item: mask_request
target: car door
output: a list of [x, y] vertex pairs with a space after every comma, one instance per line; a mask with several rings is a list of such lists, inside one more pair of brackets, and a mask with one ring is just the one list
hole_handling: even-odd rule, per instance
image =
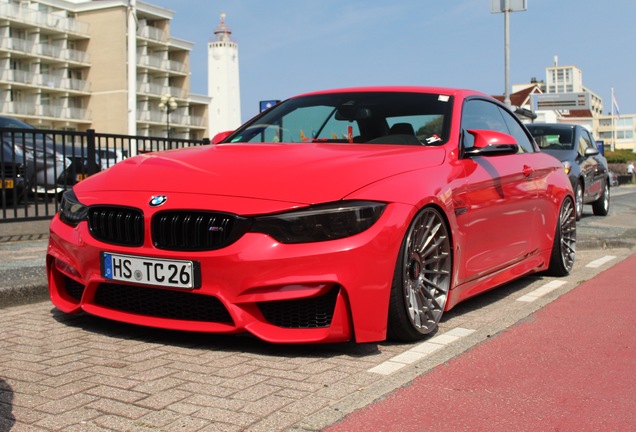
[[[466, 178], [465, 186], [457, 190], [454, 199], [461, 209], [457, 219], [460, 234], [464, 239], [463, 250], [459, 252], [459, 263], [457, 277], [459, 285], [519, 262], [536, 249], [536, 216], [540, 183], [532, 163], [535, 147], [525, 130], [513, 116], [494, 102], [481, 99], [469, 99], [464, 102], [461, 124], [463, 146], [468, 149], [474, 144], [469, 130], [494, 130], [515, 136], [521, 147], [517, 154], [487, 157], [481, 156], [460, 159]], [[512, 124], [512, 131], [507, 122]]]

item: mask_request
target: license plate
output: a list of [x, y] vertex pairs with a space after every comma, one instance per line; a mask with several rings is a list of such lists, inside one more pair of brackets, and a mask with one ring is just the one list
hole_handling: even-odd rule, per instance
[[0, 180], [0, 183], [4, 189], [13, 189], [14, 187], [14, 180], [12, 179], [8, 179], [4, 180]]
[[109, 253], [103, 252], [102, 257], [102, 276], [107, 279], [146, 285], [187, 289], [200, 288], [200, 267], [197, 261], [163, 259]]

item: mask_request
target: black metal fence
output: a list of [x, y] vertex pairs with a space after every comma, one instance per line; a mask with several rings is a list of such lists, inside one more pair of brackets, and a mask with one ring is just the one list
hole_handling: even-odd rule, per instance
[[59, 209], [59, 199], [64, 191], [89, 176], [106, 169], [118, 162], [136, 154], [210, 144], [210, 139], [196, 140], [97, 133], [93, 129], [85, 132], [33, 129], [0, 128], [3, 149], [0, 155], [0, 190], [1, 194], [0, 223], [50, 219]]

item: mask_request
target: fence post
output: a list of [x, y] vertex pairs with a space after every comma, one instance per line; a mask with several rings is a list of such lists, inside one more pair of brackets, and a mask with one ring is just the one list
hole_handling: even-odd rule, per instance
[[96, 157], [96, 138], [94, 129], [87, 129], [87, 160], [88, 176], [92, 175], [98, 172]]

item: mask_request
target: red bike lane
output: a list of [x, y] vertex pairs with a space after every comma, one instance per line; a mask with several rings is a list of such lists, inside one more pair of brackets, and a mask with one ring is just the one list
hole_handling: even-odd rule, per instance
[[415, 380], [374, 403], [349, 415], [326, 430], [331, 432], [346, 431], [456, 431], [460, 430], [517, 431], [636, 431], [636, 253], [560, 297], [521, 322]]

